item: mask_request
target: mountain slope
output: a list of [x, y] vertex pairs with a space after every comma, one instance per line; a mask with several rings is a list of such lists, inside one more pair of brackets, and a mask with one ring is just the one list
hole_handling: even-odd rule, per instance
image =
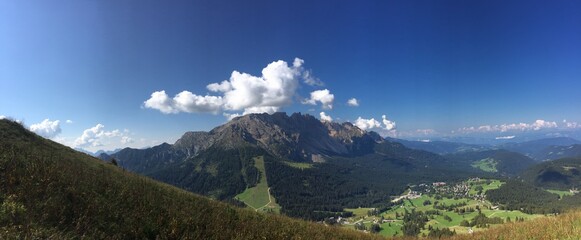
[[[531, 141], [516, 143], [508, 143], [502, 144], [497, 146], [498, 148], [520, 153], [530, 157], [534, 157], [538, 152], [548, 147], [553, 146], [569, 146], [575, 144], [581, 144], [581, 142], [575, 139], [567, 137], [556, 137], [554, 138], [548, 138], [535, 140]], [[535, 160], [540, 160], [539, 158]]]
[[570, 239], [568, 240], [579, 239], [581, 236], [581, 211], [577, 210], [569, 213], [559, 215], [555, 217], [551, 217], [539, 218], [524, 222], [519, 222], [507, 223], [484, 231], [476, 232], [473, 234], [466, 234], [458, 235], [448, 238], [452, 240], [466, 240], [511, 239], [527, 239], [534, 240], [557, 239]]
[[83, 238], [96, 239], [261, 239], [269, 238], [278, 239], [368, 239], [374, 236], [291, 219], [285, 217], [259, 214], [218, 202], [124, 171], [117, 167], [37, 136], [16, 123], [6, 120], [0, 120], [0, 227], [0, 238], [5, 239], [36, 238], [71, 239]]
[[443, 157], [450, 159], [458, 164], [462, 165], [466, 168], [473, 168], [483, 170], [481, 171], [496, 173], [500, 175], [505, 175], [512, 176], [518, 174], [531, 165], [535, 164], [534, 160], [521, 154], [500, 149], [502, 150], [493, 150], [469, 152], [459, 153], [446, 155]]
[[217, 127], [208, 132], [187, 132], [172, 145], [164, 144], [148, 149], [133, 149], [127, 148], [111, 155], [122, 161], [124, 167], [132, 171], [148, 173], [160, 169], [175, 162], [182, 162], [186, 159], [195, 157], [211, 147], [227, 150], [234, 149], [250, 145], [263, 150], [269, 154], [276, 157], [300, 162], [304, 161], [309, 162], [321, 160], [326, 156], [355, 156], [373, 152], [374, 143], [383, 141], [376, 133], [370, 133], [363, 131], [349, 123], [340, 124], [327, 122], [323, 123], [312, 116], [295, 113], [288, 117], [285, 113], [275, 113], [271, 115], [265, 114], [251, 114], [235, 118], [227, 123]]
[[553, 189], [569, 190], [571, 188], [581, 188], [581, 158], [577, 157], [578, 158], [564, 158], [540, 163], [532, 166], [522, 173], [521, 176], [524, 180], [536, 186]]
[[460, 143], [456, 142], [438, 141], [413, 141], [401, 139], [393, 138], [386, 138], [386, 140], [400, 143], [409, 148], [427, 151], [439, 154], [449, 154], [461, 152], [474, 151], [479, 151], [487, 149], [487, 147], [479, 145]]
[[[208, 132], [186, 132], [174, 145], [164, 144], [148, 149], [125, 149], [113, 155], [123, 167], [184, 189], [223, 200], [230, 201], [246, 189], [254, 187], [260, 177], [254, 159], [262, 156], [271, 193], [282, 207], [281, 213], [291, 216], [316, 220], [348, 213], [344, 212], [344, 207], [372, 206], [384, 204], [389, 197], [403, 192], [408, 184], [417, 184], [421, 182], [444, 181], [468, 175], [458, 170], [454, 163], [436, 154], [408, 148], [399, 143], [384, 141], [377, 133], [364, 131], [349, 123], [322, 122], [314, 117], [297, 113], [287, 116], [284, 112], [273, 114], [251, 114], [236, 118]], [[307, 169], [299, 168], [297, 164], [307, 165]]]
[[283, 112], [273, 114], [252, 114], [238, 117], [223, 125], [217, 127], [208, 132], [187, 132], [172, 145], [166, 143], [147, 149], [124, 149], [110, 156], [117, 159], [122, 167], [134, 172], [140, 173], [185, 189], [224, 200], [231, 198], [245, 189], [255, 185], [258, 174], [252, 159], [259, 156], [268, 155], [280, 160], [303, 162], [323, 162], [328, 158], [334, 156], [357, 156], [374, 152], [375, 143], [383, 141], [379, 135], [363, 131], [349, 123], [340, 124], [327, 122], [323, 123], [312, 116], [298, 113], [288, 116]]
[[540, 151], [536, 152], [533, 156], [533, 158], [542, 161], [555, 160], [555, 159], [571, 157], [581, 157], [581, 144], [574, 144], [576, 145], [564, 146], [550, 146], [545, 148]]

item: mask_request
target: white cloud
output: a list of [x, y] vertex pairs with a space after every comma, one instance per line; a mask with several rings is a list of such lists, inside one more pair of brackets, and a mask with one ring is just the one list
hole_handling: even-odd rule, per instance
[[395, 134], [396, 125], [394, 121], [387, 119], [386, 115], [382, 115], [382, 121], [380, 122], [374, 119], [375, 118], [367, 119], [366, 119], [359, 117], [358, 118], [354, 123], [356, 126], [363, 130], [379, 130], [380, 134], [385, 135], [390, 135], [394, 136]]
[[438, 134], [436, 133], [438, 132], [433, 129], [416, 129], [415, 132], [415, 134], [428, 135], [433, 135]]
[[468, 127], [460, 128], [458, 131], [462, 133], [489, 132], [498, 132], [521, 131], [531, 131], [529, 130], [537, 131], [542, 129], [557, 128], [558, 126], [556, 122], [553, 121], [537, 120], [532, 123], [517, 123], [497, 125], [484, 125], [476, 127], [472, 126], [473, 127]]
[[384, 125], [386, 130], [392, 130], [396, 128], [396, 124], [395, 122], [388, 119], [387, 119], [386, 115], [382, 115], [382, 121]]
[[134, 141], [134, 140], [128, 136], [123, 136], [121, 139], [121, 143], [123, 144], [127, 144], [135, 142]]
[[241, 114], [233, 113], [234, 114], [227, 113], [223, 113], [223, 117], [224, 115], [229, 121], [237, 117], [242, 116]]
[[32, 124], [30, 127], [30, 130], [35, 133], [46, 138], [53, 138], [59, 134], [61, 133], [60, 122], [59, 120], [51, 121], [49, 120], [51, 119], [45, 119], [41, 122], [36, 124]]
[[6, 116], [2, 115], [0, 115], [0, 120], [5, 119], [6, 119]]
[[311, 86], [323, 86], [324, 84], [321, 80], [313, 76], [313, 75], [310, 70], [306, 70], [301, 66], [304, 64], [304, 60], [303, 60], [299, 58], [295, 58], [293, 62], [293, 67], [297, 69], [301, 73], [304, 83]]
[[[219, 83], [212, 83], [207, 85], [207, 89], [218, 94], [222, 94], [222, 96], [211, 96], [213, 95], [200, 96], [184, 90], [172, 99], [163, 90], [152, 93], [150, 98], [144, 102], [144, 107], [158, 110], [166, 114], [184, 112], [192, 113], [197, 112], [209, 112], [216, 113], [220, 111], [243, 111], [243, 114], [264, 112], [271, 113], [278, 111], [282, 107], [291, 104], [299, 84], [299, 79], [303, 78], [306, 82], [310, 82], [314, 81], [312, 75], [302, 68], [304, 61], [296, 57], [291, 67], [287, 62], [281, 60], [270, 63], [262, 70], [262, 76], [254, 76], [250, 74], [233, 71], [229, 80], [225, 80]], [[228, 113], [224, 116], [230, 116], [234, 113]]]
[[66, 120], [65, 122], [68, 124], [72, 124], [74, 122], [71, 120]]
[[369, 119], [364, 119], [360, 117], [358, 117], [358, 118], [354, 123], [357, 127], [363, 130], [369, 130], [375, 128], [381, 128], [381, 123], [373, 118]]
[[82, 135], [78, 138], [75, 140], [74, 145], [78, 147], [88, 146], [90, 145], [94, 146], [98, 146], [99, 145], [98, 140], [98, 135], [103, 132], [104, 125], [100, 124], [95, 125], [97, 126], [84, 130]]
[[581, 124], [580, 124], [576, 122], [572, 122], [565, 120], [563, 120], [564, 127], [570, 129], [581, 128]]
[[320, 112], [320, 117], [321, 121], [325, 121], [330, 122], [333, 120], [330, 115], [326, 115], [325, 112]]
[[207, 89], [213, 92], [227, 92], [232, 90], [232, 86], [229, 81], [225, 80], [220, 83], [214, 83], [207, 85]]
[[323, 109], [332, 109], [333, 105], [334, 97], [327, 88], [322, 90], [317, 90], [310, 93], [310, 98], [302, 102], [305, 104], [307, 104], [316, 105], [319, 101], [322, 105]]
[[312, 86], [324, 86], [324, 84], [321, 80], [317, 78], [312, 75], [311, 71], [304, 71], [302, 75], [305, 84]]
[[103, 140], [108, 139], [120, 139], [121, 144], [126, 144], [134, 142], [134, 140], [128, 136], [130, 130], [119, 131], [121, 130], [117, 129], [110, 131], [104, 131], [105, 126], [100, 123], [95, 126], [91, 128], [84, 130], [81, 136], [76, 139], [73, 144], [74, 147], [94, 147], [103, 146]]
[[347, 101], [347, 105], [350, 106], [354, 107], [359, 106], [359, 103], [357, 99], [356, 98], [352, 98]]
[[509, 136], [499, 136], [494, 139], [498, 140], [507, 140], [515, 138], [515, 136], [513, 135]]
[[146, 108], [156, 109], [165, 114], [184, 112], [192, 113], [197, 112], [215, 112], [219, 111], [223, 103], [222, 97], [216, 96], [201, 96], [193, 94], [188, 91], [183, 91], [179, 93], [172, 99], [163, 90], [152, 93], [150, 98], [143, 103]]

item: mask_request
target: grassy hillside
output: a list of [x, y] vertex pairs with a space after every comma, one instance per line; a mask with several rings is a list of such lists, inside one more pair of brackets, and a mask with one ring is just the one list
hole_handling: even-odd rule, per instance
[[446, 158], [450, 159], [460, 165], [465, 165], [465, 167], [478, 169], [484, 172], [492, 173], [496, 176], [513, 176], [519, 174], [528, 167], [536, 163], [534, 160], [519, 153], [498, 149], [500, 150], [492, 150], [456, 153], [454, 154], [445, 155]]
[[529, 168], [521, 174], [521, 175], [524, 180], [537, 186], [549, 189], [568, 190], [571, 188], [581, 188], [581, 158], [565, 158], [549, 161], [534, 165]]
[[486, 158], [481, 160], [473, 162], [471, 165], [472, 167], [477, 168], [483, 171], [488, 172], [498, 172], [496, 166], [498, 163], [495, 159], [491, 158]]
[[570, 213], [565, 214], [554, 217], [540, 218], [524, 222], [510, 223], [497, 226], [485, 231], [480, 232], [476, 232], [473, 234], [457, 235], [451, 238], [453, 240], [487, 240], [491, 239], [500, 240], [523, 239], [534, 240], [550, 240], [554, 239], [571, 240], [581, 239], [581, 211], [575, 211]]
[[249, 210], [241, 209], [178, 189], [122, 170], [117, 167], [35, 135], [16, 123], [6, 120], [0, 120], [0, 239], [37, 238], [67, 239], [74, 238], [101, 239], [263, 239], [358, 239], [374, 238], [371, 235], [328, 227], [319, 224], [290, 219], [286, 217], [261, 214]]
[[273, 196], [271, 196], [268, 186], [268, 182], [265, 170], [264, 163], [264, 156], [254, 157], [254, 165], [258, 170], [260, 174], [260, 178], [257, 183], [256, 186], [248, 188], [243, 192], [235, 197], [238, 200], [244, 202], [248, 206], [253, 209], [257, 211], [275, 212], [280, 213], [280, 208]]

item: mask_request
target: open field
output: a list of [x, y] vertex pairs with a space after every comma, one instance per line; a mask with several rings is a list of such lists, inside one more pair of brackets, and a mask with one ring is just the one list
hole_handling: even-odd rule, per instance
[[575, 195], [569, 191], [557, 190], [552, 190], [550, 189], [546, 191], [549, 191], [547, 192], [553, 193], [559, 195], [560, 198], [563, 198], [565, 196], [570, 196]]
[[[401, 204], [392, 207], [376, 216], [367, 216], [368, 212], [371, 208], [344, 209], [347, 211], [353, 212], [354, 216], [348, 219], [349, 224], [344, 224], [342, 227], [354, 229], [353, 223], [357, 222], [361, 222], [369, 229], [374, 222], [381, 222], [381, 219], [385, 219], [385, 222], [380, 223], [381, 228], [380, 235], [387, 236], [403, 236], [403, 215], [407, 212], [411, 212], [412, 210], [425, 212], [430, 211], [439, 211], [439, 214], [429, 214], [429, 219], [420, 235], [429, 233], [429, 228], [447, 228], [459, 234], [468, 233], [469, 227], [459, 226], [462, 221], [470, 221], [478, 215], [478, 208], [486, 216], [490, 218], [497, 217], [501, 218], [505, 223], [509, 221], [514, 222], [518, 217], [526, 220], [535, 219], [544, 215], [534, 214], [527, 214], [520, 211], [497, 210], [490, 202], [477, 200], [470, 198], [456, 198], [442, 197], [437, 194], [424, 194], [416, 199], [404, 199]], [[477, 193], [476, 188], [481, 185], [483, 193], [491, 189], [495, 189], [501, 186], [504, 182], [492, 180], [469, 181], [465, 182], [469, 187], [468, 191], [471, 196]], [[458, 205], [457, 209], [463, 209], [467, 212], [451, 211], [435, 207], [436, 203], [440, 206], [445, 206]], [[482, 228], [472, 227], [471, 229], [476, 232], [488, 229]], [[498, 224], [489, 226], [495, 228]]]
[[294, 162], [284, 161], [285, 164], [291, 167], [297, 168], [300, 169], [308, 169], [312, 167], [313, 165], [312, 163], [308, 163]]
[[496, 168], [497, 162], [495, 159], [491, 158], [487, 158], [475, 162], [471, 164], [472, 167], [480, 169], [483, 171], [488, 172], [495, 172], [499, 171]]
[[[483, 193], [486, 193], [486, 191], [499, 188], [499, 187], [504, 183], [499, 180], [494, 179], [486, 180], [484, 179], [479, 182], [474, 182], [470, 181], [467, 183], [471, 184], [471, 188], [469, 192], [470, 195], [478, 194], [477, 193], [476, 187], [478, 186], [482, 186], [483, 190]], [[490, 181], [490, 183], [487, 183], [487, 181]]]
[[269, 191], [267, 179], [264, 166], [264, 159], [262, 156], [254, 158], [254, 166], [259, 170], [260, 174], [260, 178], [256, 186], [247, 189], [243, 192], [237, 195], [235, 198], [242, 201], [250, 207], [256, 210], [270, 211], [271, 210], [278, 213], [281, 210], [273, 196], [271, 196]]

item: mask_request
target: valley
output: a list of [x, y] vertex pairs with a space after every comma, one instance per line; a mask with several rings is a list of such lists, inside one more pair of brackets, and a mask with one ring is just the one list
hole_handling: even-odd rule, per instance
[[247, 240], [416, 240], [420, 239], [471, 240], [581, 240], [581, 1], [464, 1], [460, 0], [428, 1], [158, 1], [0, 0], [0, 240], [40, 239]]
[[[353, 216], [340, 219], [332, 223], [339, 225], [343, 228], [354, 229], [367, 232], [374, 231], [383, 236], [431, 236], [438, 234], [438, 230], [449, 229], [451, 234], [465, 234], [483, 230], [513, 221], [523, 221], [542, 217], [542, 214], [529, 214], [516, 210], [503, 210], [484, 198], [487, 191], [499, 188], [504, 183], [498, 180], [474, 178], [451, 185], [446, 185], [442, 182], [426, 184], [411, 187], [401, 196], [394, 198], [395, 204], [385, 209], [367, 208], [344, 209], [353, 212]], [[420, 214], [422, 218], [415, 227], [406, 215]]]
[[[187, 132], [173, 144], [166, 143], [146, 149], [123, 149], [110, 155], [102, 152], [99, 157], [106, 160], [88, 169], [81, 166], [74, 167], [90, 172], [97, 168], [105, 178], [117, 178], [115, 173], [110, 172], [111, 163], [115, 158], [113, 170], [141, 174], [191, 192], [243, 208], [241, 213], [248, 212], [269, 218], [285, 216], [302, 219], [328, 229], [335, 234], [362, 234], [372, 237], [431, 237], [458, 236], [496, 229], [509, 222], [518, 223], [551, 218], [556, 215], [569, 211], [581, 202], [581, 196], [577, 189], [581, 186], [579, 158], [567, 158], [539, 163], [523, 154], [502, 149], [489, 149], [481, 151], [462, 151], [440, 155], [427, 151], [409, 148], [400, 143], [380, 138], [373, 132], [362, 131], [350, 124], [324, 123], [308, 114], [253, 114], [237, 118], [208, 132]], [[57, 158], [81, 157], [83, 162], [103, 161], [44, 140], [21, 129], [20, 125], [5, 120], [5, 146], [4, 157], [16, 157], [14, 150], [29, 146], [40, 149], [47, 148], [60, 153]], [[54, 154], [46, 150], [35, 150], [19, 160], [34, 159], [41, 164], [52, 164], [43, 157], [55, 158]], [[122, 190], [125, 186], [105, 181], [102, 185], [91, 185], [79, 190], [111, 186], [116, 188], [107, 198], [116, 198], [115, 193]], [[166, 225], [149, 225], [140, 232], [153, 228], [159, 233], [168, 230]], [[55, 228], [51, 219], [43, 219], [38, 226], [49, 226], [48, 233]], [[19, 205], [23, 200], [13, 199], [10, 194], [3, 201]], [[152, 199], [151, 207], [166, 200]], [[23, 205], [27, 209], [40, 207], [32, 205]], [[55, 205], [39, 206], [52, 209]], [[457, 147], [456, 143], [443, 145]], [[129, 236], [124, 228], [122, 234]], [[5, 188], [14, 188], [9, 183]], [[136, 216], [140, 213], [127, 212]], [[82, 178], [74, 181], [88, 181]], [[176, 211], [172, 208], [163, 211]], [[66, 181], [61, 184], [72, 184]]]

